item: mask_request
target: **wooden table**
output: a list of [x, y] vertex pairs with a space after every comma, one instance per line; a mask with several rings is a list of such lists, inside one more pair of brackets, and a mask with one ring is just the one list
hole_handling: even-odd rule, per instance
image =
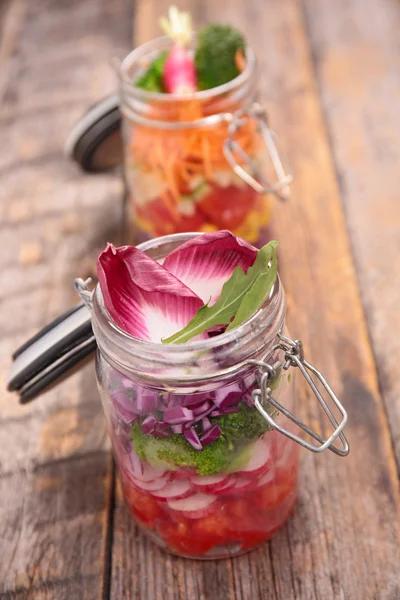
[[[246, 32], [260, 60], [260, 85], [273, 124], [289, 154], [296, 174], [291, 203], [274, 206], [275, 234], [281, 244], [281, 272], [289, 297], [289, 319], [293, 335], [303, 339], [309, 358], [327, 375], [348, 409], [351, 454], [345, 459], [303, 451], [299, 500], [293, 518], [271, 541], [252, 553], [237, 559], [203, 563], [166, 556], [140, 535], [123, 506], [110, 453], [92, 364], [29, 406], [20, 407], [15, 396], [0, 392], [0, 599], [107, 599], [217, 600], [292, 599], [400, 599], [398, 464], [400, 459], [399, 307], [400, 293], [399, 96], [396, 39], [400, 26], [400, 10], [396, 0], [213, 0], [187, 0], [179, 6], [191, 8], [197, 25], [211, 19], [232, 21]], [[115, 174], [87, 176], [63, 157], [63, 144], [72, 125], [89, 105], [116, 87], [110, 57], [129, 51], [134, 22], [134, 43], [139, 43], [159, 33], [155, 18], [166, 12], [168, 1], [136, 0], [134, 16], [131, 0], [3, 0], [0, 10], [1, 212], [1, 377], [4, 382], [12, 350], [50, 320], [75, 302], [72, 278], [92, 274], [95, 257], [106, 241], [124, 242], [124, 215], [121, 180]], [[302, 392], [301, 416], [321, 430], [312, 397]]]

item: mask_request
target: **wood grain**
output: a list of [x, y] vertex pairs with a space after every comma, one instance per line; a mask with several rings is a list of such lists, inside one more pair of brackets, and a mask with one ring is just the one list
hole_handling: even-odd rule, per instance
[[[319, 456], [303, 451], [300, 498], [294, 515], [287, 526], [267, 545], [250, 555], [216, 563], [195, 563], [162, 554], [140, 535], [130, 522], [118, 494], [114, 528], [111, 597], [116, 600], [130, 593], [133, 598], [247, 599], [264, 598], [336, 599], [341, 598], [394, 599], [400, 597], [399, 554], [399, 488], [393, 451], [383, 402], [378, 387], [377, 373], [354, 268], [331, 147], [315, 77], [314, 65], [302, 5], [296, 0], [272, 0], [268, 2], [230, 0], [213, 3], [185, 1], [181, 8], [192, 8], [198, 24], [210, 19], [230, 21], [246, 31], [260, 61], [260, 85], [274, 126], [279, 132], [296, 174], [292, 201], [285, 205], [275, 205], [274, 236], [280, 240], [281, 271], [289, 298], [289, 322], [294, 336], [303, 338], [309, 359], [320, 367], [343, 399], [349, 413], [348, 435], [352, 449], [348, 459], [339, 459], [329, 453]], [[166, 2], [139, 0], [136, 6], [135, 43], [157, 36], [156, 18], [167, 9]], [[300, 415], [326, 429], [312, 398], [302, 388]]]
[[[14, 0], [2, 11], [0, 57], [2, 68], [0, 118], [1, 135], [0, 158], [1, 265], [0, 286], [0, 379], [4, 389], [11, 352], [37, 330], [77, 301], [72, 284], [74, 276], [90, 274], [98, 250], [109, 239], [118, 242], [121, 225], [122, 185], [116, 175], [86, 176], [63, 156], [63, 145], [71, 127], [87, 108], [104, 94], [113, 91], [116, 83], [109, 61], [116, 48], [130, 49], [132, 4], [127, 0], [91, 0], [66, 2]], [[97, 600], [106, 592], [108, 516], [113, 483], [112, 465], [92, 364], [63, 384], [30, 405], [19, 407], [16, 397], [2, 391], [0, 395], [0, 598], [75, 599]]]
[[397, 374], [397, 358], [400, 352], [400, 318], [398, 309], [400, 301], [400, 196], [399, 188], [400, 130], [399, 106], [400, 102], [400, 55], [398, 49], [398, 40], [400, 28], [400, 6], [391, 0], [374, 1], [368, 0], [339, 1], [334, 4], [325, 0], [305, 0], [307, 24], [315, 58], [315, 65], [342, 196], [343, 205], [347, 218], [359, 281], [378, 367], [379, 380], [387, 411], [400, 469], [400, 383]]

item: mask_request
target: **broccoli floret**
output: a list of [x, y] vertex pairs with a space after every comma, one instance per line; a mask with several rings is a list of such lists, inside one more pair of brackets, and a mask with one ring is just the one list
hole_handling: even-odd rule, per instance
[[241, 403], [239, 412], [211, 419], [213, 423], [218, 423], [222, 431], [221, 436], [216, 440], [201, 450], [195, 450], [182, 434], [173, 434], [167, 438], [159, 438], [143, 433], [140, 423], [135, 423], [132, 429], [132, 435], [135, 451], [140, 458], [147, 461], [156, 466], [172, 469], [179, 467], [194, 467], [199, 475], [210, 475], [220, 472], [232, 472], [245, 466], [250, 458], [252, 443], [266, 431], [271, 429], [269, 425], [256, 409]]
[[135, 86], [152, 92], [158, 92], [162, 93], [165, 92], [163, 85], [163, 76], [164, 66], [168, 55], [167, 51], [163, 52], [153, 60], [146, 72], [141, 75], [135, 82]]
[[233, 446], [225, 439], [221, 437], [208, 446], [199, 451], [194, 449], [181, 434], [174, 434], [167, 438], [157, 438], [151, 435], [144, 434], [139, 423], [136, 423], [132, 429], [132, 435], [135, 451], [142, 460], [148, 460], [152, 465], [167, 467], [171, 469], [178, 467], [195, 467], [199, 475], [210, 475], [222, 471], [229, 463], [232, 457], [234, 450]]
[[204, 90], [216, 87], [224, 84], [230, 81], [239, 75], [239, 71], [235, 61], [235, 55], [238, 50], [244, 51], [245, 47], [245, 39], [241, 33], [229, 25], [213, 24], [200, 29], [198, 33], [198, 43], [195, 55], [195, 63], [197, 72], [198, 86], [200, 90]]
[[[265, 432], [272, 429], [268, 422], [264, 418], [255, 408], [251, 408], [241, 402], [239, 412], [226, 414], [220, 417], [210, 419], [214, 423], [218, 423], [224, 436], [233, 442], [236, 440], [253, 440], [259, 437]], [[268, 405], [273, 410], [272, 406]]]

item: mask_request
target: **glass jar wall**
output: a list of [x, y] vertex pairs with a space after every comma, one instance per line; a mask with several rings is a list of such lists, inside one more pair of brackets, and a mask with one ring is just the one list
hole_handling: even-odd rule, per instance
[[[153, 237], [188, 231], [202, 232], [226, 229], [254, 244], [261, 245], [266, 242], [266, 230], [270, 217], [269, 198], [264, 194], [260, 194], [234, 172], [224, 155], [224, 145], [233, 113], [251, 108], [255, 98], [255, 60], [251, 49], [247, 51], [245, 70], [228, 84], [210, 90], [198, 92], [189, 97], [149, 92], [135, 87], [133, 83], [150, 61], [171, 46], [169, 38], [159, 38], [137, 48], [123, 61], [121, 69], [121, 109], [123, 116], [124, 159], [133, 244]], [[253, 166], [246, 165], [246, 171], [252, 176], [256, 170], [265, 171], [268, 163], [266, 149], [258, 130], [257, 120], [250, 116], [243, 118], [234, 138], [250, 159]], [[244, 167], [243, 156], [235, 155], [235, 160]]]
[[[120, 331], [108, 320], [99, 288], [95, 292], [93, 306], [93, 328], [98, 344], [97, 372], [101, 395], [126, 503], [134, 519], [157, 544], [178, 555], [205, 559], [236, 555], [251, 549], [272, 536], [287, 520], [295, 504], [298, 463], [298, 445], [276, 431], [271, 431], [267, 422], [253, 405], [252, 392], [258, 387], [257, 370], [248, 360], [264, 360], [272, 365], [280, 358], [280, 350], [273, 351], [278, 331], [284, 330], [285, 294], [278, 279], [269, 298], [251, 319], [234, 330], [208, 339], [180, 345], [162, 345], [135, 339]], [[293, 375], [282, 369], [271, 383], [274, 397], [290, 410], [294, 409], [295, 399]], [[155, 240], [141, 246], [148, 254], [159, 260], [188, 238], [190, 234]], [[290, 429], [287, 419], [269, 405], [265, 407], [279, 423]], [[187, 432], [188, 418], [192, 434]]]

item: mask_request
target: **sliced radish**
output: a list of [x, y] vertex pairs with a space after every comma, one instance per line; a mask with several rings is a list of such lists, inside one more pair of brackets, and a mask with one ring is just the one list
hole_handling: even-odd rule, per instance
[[206, 494], [198, 493], [189, 498], [176, 500], [169, 500], [168, 505], [172, 510], [182, 512], [185, 517], [195, 519], [204, 517], [214, 509], [213, 503], [217, 500], [214, 496]]
[[154, 497], [161, 501], [184, 499], [194, 494], [194, 490], [190, 482], [186, 479], [175, 479], [168, 483], [162, 488], [153, 492]]
[[241, 239], [236, 237], [228, 231], [217, 231], [200, 235], [184, 243], [169, 254], [164, 261], [163, 266], [198, 295], [205, 302], [209, 302], [211, 306], [218, 298], [224, 283], [229, 279], [236, 267], [242, 268], [245, 272], [255, 261], [257, 254], [257, 249]]
[[257, 481], [254, 481], [248, 478], [238, 476], [236, 479], [235, 484], [231, 491], [232, 493], [236, 494], [240, 494], [249, 491], [253, 489], [257, 483]]
[[131, 481], [140, 489], [146, 490], [151, 492], [159, 490], [166, 486], [166, 485], [170, 479], [170, 475], [167, 474], [161, 478], [151, 481], [141, 481], [131, 476]]
[[199, 491], [204, 492], [208, 492], [213, 493], [217, 491], [221, 488], [225, 488], [229, 480], [228, 476], [220, 474], [217, 474], [209, 476], [196, 476], [192, 478], [192, 482]]
[[173, 472], [173, 477], [176, 479], [183, 479], [190, 478], [194, 476], [195, 476], [196, 472], [195, 468], [191, 467], [183, 467]]
[[292, 440], [288, 440], [285, 444], [282, 452], [276, 462], [276, 468], [284, 468], [291, 464], [293, 460], [298, 452], [298, 447], [296, 443]]
[[136, 454], [133, 452], [129, 455], [130, 463], [130, 471], [132, 476], [136, 479], [141, 482], [148, 482], [160, 479], [168, 472], [164, 469], [155, 467], [147, 463], [142, 462]]
[[245, 468], [241, 470], [238, 474], [242, 474], [254, 476], [255, 475], [260, 475], [266, 471], [269, 470], [272, 464], [270, 452], [268, 447], [263, 440], [258, 440], [254, 445], [252, 454], [250, 459], [248, 463]]
[[258, 488], [265, 486], [270, 483], [272, 484], [275, 480], [276, 478], [276, 474], [275, 469], [271, 469], [261, 477], [258, 479], [256, 488], [257, 487]]
[[222, 495], [227, 493], [235, 487], [236, 483], [236, 478], [234, 477], [230, 477], [226, 480], [225, 485], [220, 487], [216, 490], [213, 493], [218, 496]]

